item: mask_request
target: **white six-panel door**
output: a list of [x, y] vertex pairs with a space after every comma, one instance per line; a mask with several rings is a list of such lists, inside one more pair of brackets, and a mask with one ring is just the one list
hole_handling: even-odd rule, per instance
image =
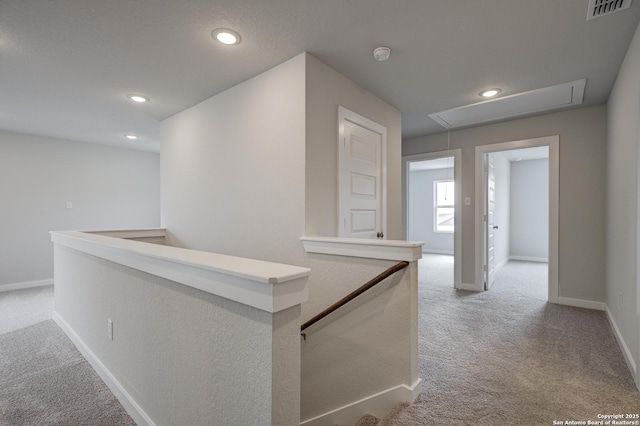
[[384, 238], [386, 230], [386, 193], [386, 128], [344, 108], [339, 107], [339, 174], [338, 178], [339, 188], [339, 213], [338, 236], [353, 238]]

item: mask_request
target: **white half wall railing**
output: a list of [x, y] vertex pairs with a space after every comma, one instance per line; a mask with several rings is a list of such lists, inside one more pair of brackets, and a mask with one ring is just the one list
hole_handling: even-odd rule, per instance
[[416, 261], [422, 258], [422, 250], [423, 242], [416, 242], [396, 240], [363, 239], [332, 237], [316, 237], [304, 236], [301, 240], [307, 253], [326, 254], [353, 257], [388, 260], [405, 261]]
[[[298, 425], [300, 421], [300, 376], [301, 372], [300, 305], [308, 299], [307, 281], [310, 269], [162, 245], [165, 230], [86, 231], [51, 232], [54, 249], [55, 310], [54, 319], [74, 342], [137, 423], [143, 425], [187, 424], [194, 425], [223, 424]], [[137, 241], [150, 239], [157, 244]]]
[[94, 234], [118, 238], [164, 245], [165, 243], [166, 229], [162, 228], [147, 228], [143, 229], [135, 229], [113, 230], [101, 230], [83, 231], [86, 233]]

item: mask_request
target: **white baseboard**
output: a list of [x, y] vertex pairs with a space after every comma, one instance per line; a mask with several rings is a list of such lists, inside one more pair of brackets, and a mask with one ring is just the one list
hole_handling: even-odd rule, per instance
[[637, 373], [636, 364], [626, 343], [622, 336], [618, 327], [609, 309], [608, 305], [605, 305], [606, 307], [605, 311], [615, 337], [620, 347], [628, 367], [632, 375], [639, 390], [640, 390], [640, 381]]
[[522, 261], [533, 262], [548, 263], [548, 258], [533, 257], [523, 256], [509, 256], [509, 260]]
[[26, 282], [11, 284], [0, 285], [0, 292], [10, 291], [38, 287], [48, 286], [54, 284], [54, 279], [46, 279], [42, 280]]
[[155, 426], [155, 424], [151, 419], [124, 388], [106, 367], [88, 347], [69, 325], [55, 310], [52, 315], [52, 318], [65, 333], [70, 338], [77, 348], [102, 379], [126, 411], [139, 426]]
[[471, 291], [477, 292], [478, 291], [475, 284], [472, 284], [460, 283], [456, 288], [460, 290]]
[[410, 387], [406, 385], [400, 385], [382, 392], [373, 395], [340, 408], [313, 418], [304, 421], [299, 424], [306, 426], [319, 426], [339, 424], [347, 425], [356, 423], [364, 414], [370, 414], [379, 418], [385, 417], [393, 408], [398, 403], [403, 402], [412, 403], [418, 396], [421, 391], [421, 379], [417, 379], [417, 381]]
[[558, 304], [563, 305], [575, 307], [605, 311], [607, 305], [603, 302], [599, 302], [579, 299], [575, 299], [563, 297], [558, 297], [557, 302]]
[[435, 254], [450, 255], [454, 255], [454, 251], [444, 250], [428, 249], [423, 247], [422, 253], [429, 254]]
[[495, 266], [494, 269], [494, 273], [496, 273], [509, 262], [510, 259], [512, 258], [508, 257], [506, 258]]

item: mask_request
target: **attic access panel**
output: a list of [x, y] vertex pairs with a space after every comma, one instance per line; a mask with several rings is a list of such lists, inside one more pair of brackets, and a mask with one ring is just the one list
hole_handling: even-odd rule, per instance
[[580, 104], [582, 103], [586, 79], [571, 82], [504, 97], [430, 114], [427, 115], [445, 128], [449, 129], [502, 120]]

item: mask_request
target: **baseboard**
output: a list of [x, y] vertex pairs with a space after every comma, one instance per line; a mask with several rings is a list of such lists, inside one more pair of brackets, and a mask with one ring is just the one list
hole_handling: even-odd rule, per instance
[[494, 273], [496, 273], [510, 261], [511, 259], [512, 258], [508, 257], [506, 258], [495, 266], [494, 269]]
[[622, 352], [627, 365], [630, 371], [639, 390], [640, 390], [640, 381], [638, 377], [636, 368], [636, 364], [626, 343], [609, 309], [608, 305], [605, 305], [605, 311], [610, 324], [617, 342]]
[[603, 302], [599, 302], [579, 299], [575, 299], [563, 297], [558, 297], [557, 304], [575, 307], [605, 311], [607, 305]]
[[379, 418], [385, 417], [397, 403], [404, 402], [412, 403], [418, 396], [421, 391], [421, 379], [417, 379], [415, 383], [410, 387], [406, 385], [400, 385], [368, 397], [332, 411], [302, 422], [300, 424], [306, 426], [319, 426], [339, 424], [350, 425], [355, 423], [365, 414], [370, 414]]
[[549, 259], [547, 258], [534, 257], [522, 256], [509, 256], [509, 260], [519, 261], [536, 262], [544, 263], [548, 263]]
[[46, 280], [41, 280], [26, 282], [11, 284], [0, 285], [0, 292], [10, 291], [38, 287], [53, 285], [54, 283], [53, 279], [44, 279]]
[[423, 248], [422, 253], [429, 254], [435, 254], [450, 255], [454, 255], [454, 253], [453, 251], [445, 250], [425, 249], [423, 245]]
[[69, 325], [55, 310], [52, 315], [52, 318], [65, 333], [70, 338], [77, 348], [105, 383], [126, 411], [139, 426], [155, 426], [155, 424], [151, 419], [135, 401], [131, 396], [105, 366], [88, 347]]
[[478, 292], [477, 288], [475, 284], [471, 284], [461, 283], [455, 288], [461, 290]]

